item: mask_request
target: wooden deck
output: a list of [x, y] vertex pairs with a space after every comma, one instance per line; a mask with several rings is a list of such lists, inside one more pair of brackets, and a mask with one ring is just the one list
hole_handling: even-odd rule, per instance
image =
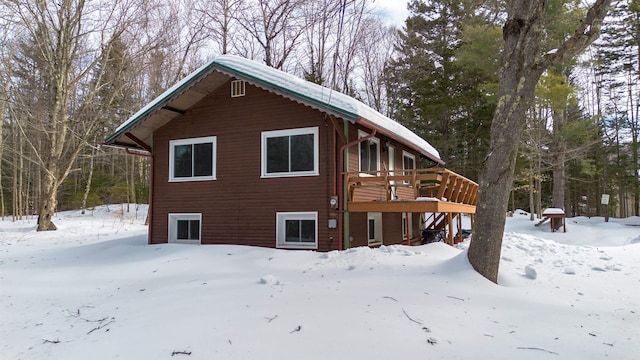
[[[454, 244], [452, 218], [464, 214], [470, 214], [473, 222], [473, 214], [475, 214], [478, 194], [478, 184], [471, 180], [444, 168], [433, 168], [429, 169], [401, 170], [390, 171], [386, 170], [371, 172], [353, 172], [345, 173], [347, 186], [347, 212], [376, 212], [439, 213], [445, 216], [435, 217], [431, 223], [425, 224], [425, 228], [434, 229], [443, 229], [449, 227], [448, 243]], [[460, 227], [458, 233], [462, 232]]]

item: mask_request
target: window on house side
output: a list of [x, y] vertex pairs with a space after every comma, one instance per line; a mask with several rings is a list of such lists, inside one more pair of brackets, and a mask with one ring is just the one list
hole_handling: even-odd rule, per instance
[[376, 239], [375, 232], [375, 219], [371, 218], [369, 219], [368, 220], [368, 237], [369, 241], [375, 240]]
[[[365, 172], [372, 172], [380, 170], [379, 165], [380, 167], [380, 154], [379, 139], [373, 137], [360, 143], [359, 147], [360, 165], [359, 163], [360, 171]], [[365, 132], [359, 131], [359, 139], [367, 135]]]
[[268, 131], [262, 133], [262, 177], [306, 176], [315, 175], [319, 174], [318, 167], [319, 156], [318, 133], [318, 127], [286, 130]]
[[197, 213], [193, 213], [191, 214], [169, 214], [169, 222], [168, 226], [169, 242], [172, 243], [201, 244], [201, 214]]
[[169, 166], [169, 181], [173, 182], [188, 181], [216, 180], [216, 136], [208, 137], [174, 140], [170, 141], [170, 146], [169, 157], [170, 161]]
[[[413, 171], [411, 171], [416, 169], [415, 162], [415, 155], [409, 153], [405, 151], [403, 151], [403, 170], [405, 170], [403, 175], [406, 176], [411, 176], [413, 175]], [[404, 181], [405, 184], [409, 184], [412, 182], [408, 181]]]
[[306, 249], [318, 249], [318, 217], [317, 212], [276, 212], [276, 248]]

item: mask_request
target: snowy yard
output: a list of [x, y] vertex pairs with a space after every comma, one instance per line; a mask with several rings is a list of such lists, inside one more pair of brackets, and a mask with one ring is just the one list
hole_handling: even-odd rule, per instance
[[567, 218], [567, 233], [551, 232], [548, 225], [536, 227], [522, 211], [507, 219], [498, 286], [475, 273], [466, 259], [467, 242], [453, 248], [440, 243], [416, 247], [388, 246], [377, 249], [361, 248], [325, 253], [233, 246], [146, 245], [145, 207], [126, 213], [121, 205], [112, 205], [107, 213], [105, 206], [89, 212], [60, 212], [54, 220], [59, 231], [35, 233], [35, 219], [22, 222], [0, 221], [0, 359], [459, 359], [640, 359], [640, 219], [575, 218]]

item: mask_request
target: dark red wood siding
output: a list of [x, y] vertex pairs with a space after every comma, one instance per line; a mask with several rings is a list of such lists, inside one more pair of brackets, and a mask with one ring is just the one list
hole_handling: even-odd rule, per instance
[[[230, 84], [227, 83], [177, 118], [155, 132], [153, 140], [153, 150], [155, 159], [151, 239], [152, 243], [163, 243], [168, 241], [168, 213], [202, 213], [202, 244], [234, 244], [271, 247], [276, 247], [276, 212], [318, 212], [318, 250], [325, 251], [339, 248], [337, 229], [328, 229], [329, 199], [333, 192], [334, 161], [333, 142], [334, 136], [331, 122], [326, 122], [323, 113], [279, 96], [247, 84], [245, 97], [230, 98]], [[261, 178], [261, 131], [292, 129], [304, 127], [319, 127], [319, 176], [308, 176], [277, 178]], [[169, 182], [169, 140], [205, 136], [217, 136], [217, 181]]]

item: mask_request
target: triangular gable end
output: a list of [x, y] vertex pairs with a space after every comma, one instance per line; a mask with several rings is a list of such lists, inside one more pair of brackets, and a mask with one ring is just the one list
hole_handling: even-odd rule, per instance
[[[228, 77], [238, 78], [260, 88], [321, 111], [326, 112], [354, 123], [360, 123], [369, 128], [374, 128], [380, 133], [405, 143], [437, 163], [444, 164], [437, 151], [426, 141], [399, 123], [383, 115], [354, 98], [268, 66], [241, 57], [230, 55], [222, 55], [201, 67], [177, 83], [137, 112], [116, 129], [114, 133], [105, 139], [106, 145], [143, 149], [138, 138], [149, 138], [152, 132], [166, 123], [208, 94], [192, 90], [199, 82], [208, 82], [217, 83], [228, 80]], [[181, 103], [182, 107], [172, 107], [173, 103]]]

